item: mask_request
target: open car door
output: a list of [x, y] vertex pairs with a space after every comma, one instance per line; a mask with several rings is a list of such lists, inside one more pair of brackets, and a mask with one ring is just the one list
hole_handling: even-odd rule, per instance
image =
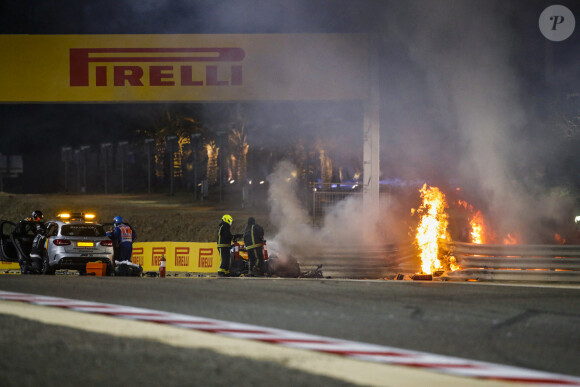
[[8, 262], [18, 262], [18, 256], [16, 248], [13, 242], [11, 236], [16, 227], [16, 224], [10, 221], [0, 220], [0, 260]]

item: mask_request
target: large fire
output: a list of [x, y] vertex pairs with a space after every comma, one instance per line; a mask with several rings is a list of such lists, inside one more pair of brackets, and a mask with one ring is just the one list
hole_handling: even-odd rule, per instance
[[444, 194], [436, 187], [429, 187], [425, 183], [420, 190], [422, 202], [416, 213], [420, 215], [420, 218], [416, 233], [415, 240], [420, 252], [422, 273], [427, 274], [431, 274], [436, 271], [444, 268], [439, 258], [440, 245], [450, 239], [447, 229], [448, 223], [448, 216], [445, 210], [447, 206]]
[[[422, 274], [431, 274], [438, 270], [459, 270], [460, 266], [456, 265], [454, 257], [445, 256], [443, 248], [445, 244], [452, 242], [451, 237], [448, 231], [449, 218], [446, 212], [447, 205], [445, 196], [439, 188], [424, 185], [420, 190], [422, 202], [417, 210], [412, 209], [412, 214], [418, 214], [420, 218], [415, 235], [415, 241], [420, 253]], [[473, 206], [462, 200], [458, 200], [456, 204], [467, 211], [470, 229], [468, 233], [470, 243], [478, 244], [493, 243], [496, 239], [495, 233], [486, 226], [483, 214], [478, 210], [474, 210]], [[503, 240], [503, 244], [520, 244], [521, 236], [517, 233], [508, 233]], [[565, 239], [556, 234], [555, 238], [560, 243], [565, 243]]]

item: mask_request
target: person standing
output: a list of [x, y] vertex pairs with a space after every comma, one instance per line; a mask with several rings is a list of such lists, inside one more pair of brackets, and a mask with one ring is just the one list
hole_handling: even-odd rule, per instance
[[33, 273], [32, 262], [29, 255], [32, 247], [32, 243], [37, 231], [37, 226], [43, 226], [42, 219], [44, 214], [39, 209], [32, 212], [31, 217], [21, 220], [17, 225], [12, 235], [18, 256], [18, 261], [21, 270], [21, 274], [29, 274]]
[[127, 223], [124, 220], [121, 216], [117, 216], [113, 219], [114, 223], [114, 228], [112, 232], [108, 232], [107, 235], [113, 240], [114, 254], [114, 260], [121, 262], [126, 261], [131, 262], [133, 243], [137, 236], [135, 230]]
[[245, 246], [248, 253], [249, 267], [249, 276], [264, 276], [264, 261], [263, 252], [264, 232], [263, 228], [256, 223], [254, 218], [250, 217], [243, 234]]
[[41, 225], [37, 225], [37, 233], [33, 240], [31, 248], [30, 259], [31, 257], [31, 267], [30, 269], [32, 274], [41, 274], [42, 272], [43, 262], [45, 251], [46, 233], [44, 227]]
[[220, 266], [218, 270], [218, 277], [228, 277], [230, 274], [230, 250], [233, 237], [231, 230], [231, 226], [233, 222], [233, 218], [229, 214], [224, 214], [218, 227], [217, 240], [217, 247], [220, 255], [221, 261]]

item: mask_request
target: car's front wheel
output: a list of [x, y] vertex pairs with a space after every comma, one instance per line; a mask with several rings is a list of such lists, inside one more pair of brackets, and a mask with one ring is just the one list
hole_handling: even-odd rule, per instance
[[47, 254], [45, 253], [43, 257], [42, 264], [42, 273], [48, 275], [54, 275], [56, 270], [49, 265], [49, 259]]

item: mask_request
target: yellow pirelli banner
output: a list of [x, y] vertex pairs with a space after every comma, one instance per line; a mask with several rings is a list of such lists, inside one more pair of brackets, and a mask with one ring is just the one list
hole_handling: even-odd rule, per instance
[[369, 93], [368, 65], [368, 34], [257, 34], [181, 35], [159, 34], [155, 35], [0, 35], [0, 102], [96, 102], [119, 101], [228, 101], [251, 100], [365, 100]]
[[166, 271], [202, 273], [209, 272], [217, 272], [220, 264], [220, 256], [215, 242], [211, 243], [183, 242], [137, 242], [133, 244], [132, 262], [141, 265], [144, 271], [158, 271], [161, 257], [164, 256], [166, 260]]
[[4, 271], [19, 270], [20, 270], [20, 267], [18, 263], [16, 262], [14, 262], [0, 261], [0, 273]]
[[[137, 242], [133, 244], [132, 262], [141, 265], [145, 271], [158, 271], [160, 264], [160, 260], [163, 255], [166, 259], [166, 271], [180, 272], [209, 273], [218, 271], [221, 260], [215, 242], [208, 243], [188, 242]], [[15, 262], [10, 262], [0, 261], [0, 272], [3, 271], [21, 270], [19, 264]]]

